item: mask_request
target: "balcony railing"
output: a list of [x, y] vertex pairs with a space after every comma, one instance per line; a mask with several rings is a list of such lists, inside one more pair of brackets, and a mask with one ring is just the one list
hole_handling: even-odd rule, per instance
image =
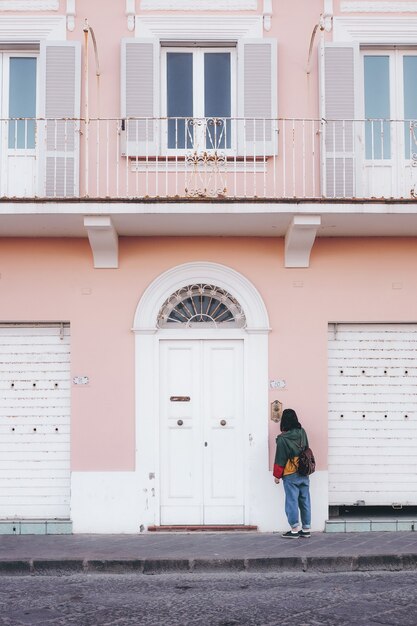
[[2, 166], [0, 176], [0, 196], [6, 198], [115, 198], [256, 199], [329, 199], [413, 198], [417, 196], [417, 122], [413, 120], [337, 120], [202, 118], [169, 118], [124, 119], [109, 118], [105, 119], [0, 119], [0, 139]]

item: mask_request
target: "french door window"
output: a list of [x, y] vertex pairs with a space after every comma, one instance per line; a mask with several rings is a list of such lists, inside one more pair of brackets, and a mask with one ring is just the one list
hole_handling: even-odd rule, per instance
[[206, 150], [231, 149], [234, 142], [232, 135], [233, 131], [231, 118], [234, 110], [234, 98], [235, 52], [234, 48], [162, 48], [163, 69], [162, 95], [165, 114], [168, 119], [166, 144], [167, 148], [175, 150], [182, 149]]
[[409, 160], [417, 151], [417, 51], [397, 50], [378, 51], [367, 52], [363, 54], [364, 68], [364, 109], [366, 122], [365, 127], [365, 156], [367, 160], [388, 160], [396, 156]]
[[3, 110], [9, 119], [8, 138], [8, 148], [15, 150], [35, 149], [36, 92], [37, 57], [3, 55], [3, 63], [5, 78], [3, 82], [6, 93], [3, 104]]

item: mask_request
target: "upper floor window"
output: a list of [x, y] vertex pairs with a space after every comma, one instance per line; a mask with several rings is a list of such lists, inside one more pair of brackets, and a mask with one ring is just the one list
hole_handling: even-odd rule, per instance
[[121, 152], [126, 157], [147, 159], [159, 156], [169, 157], [182, 151], [191, 152], [197, 165], [207, 152], [220, 150], [226, 157], [240, 156], [243, 160], [277, 154], [277, 55], [276, 40], [272, 38], [239, 38], [221, 41], [210, 41], [211, 37], [197, 42], [190, 35], [182, 43], [172, 39], [175, 44], [155, 38], [131, 38], [122, 40], [121, 69], [122, 84], [121, 93], [122, 116], [124, 120], [121, 141]]
[[199, 147], [201, 149], [230, 149], [233, 143], [231, 118], [235, 116], [234, 109], [235, 92], [234, 94], [236, 54], [234, 48], [162, 48], [162, 94], [163, 116], [168, 118], [167, 149], [191, 149]]
[[397, 155], [409, 160], [417, 148], [417, 51], [396, 49], [394, 50], [364, 52], [363, 56], [364, 70], [364, 102], [366, 123], [365, 134], [365, 149], [366, 159], [379, 160], [388, 160]]
[[24, 53], [10, 53], [2, 52], [0, 56], [0, 65], [2, 80], [1, 117], [8, 120], [7, 146], [9, 150], [33, 150], [35, 146], [35, 119], [37, 115], [37, 56]]

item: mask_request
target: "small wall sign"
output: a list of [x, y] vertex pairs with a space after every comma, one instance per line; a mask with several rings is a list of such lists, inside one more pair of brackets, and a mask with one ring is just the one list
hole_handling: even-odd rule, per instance
[[87, 376], [77, 376], [73, 377], [73, 384], [76, 385], [87, 385], [89, 382], [89, 377]]
[[277, 379], [271, 379], [269, 382], [270, 389], [284, 389], [286, 386], [286, 381], [282, 379], [281, 380]]

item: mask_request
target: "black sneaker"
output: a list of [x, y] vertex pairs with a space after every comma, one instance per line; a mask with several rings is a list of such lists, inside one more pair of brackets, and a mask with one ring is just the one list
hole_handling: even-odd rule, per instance
[[300, 536], [298, 532], [292, 531], [291, 530], [286, 532], [281, 535], [284, 538], [290, 538], [295, 539], [300, 537], [298, 536]]
[[299, 531], [298, 536], [304, 538], [310, 538], [311, 536], [310, 530], [303, 530], [303, 529]]

